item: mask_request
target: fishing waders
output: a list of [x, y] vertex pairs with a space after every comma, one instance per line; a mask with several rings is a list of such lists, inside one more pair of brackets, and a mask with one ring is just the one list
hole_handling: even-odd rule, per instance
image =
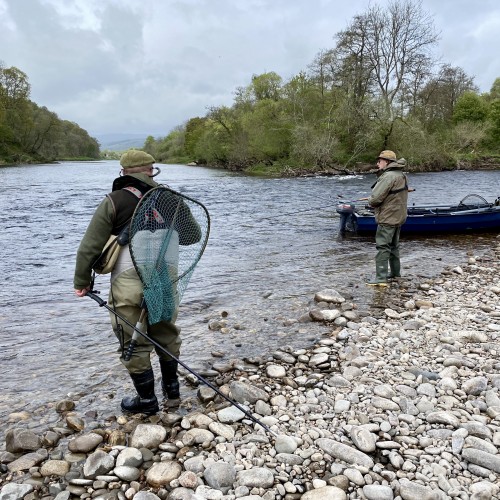
[[376, 267], [376, 275], [374, 279], [368, 281], [366, 284], [370, 286], [388, 286], [388, 280], [400, 276], [399, 242], [400, 226], [393, 226], [378, 224], [375, 240], [376, 240], [377, 255], [375, 259]]

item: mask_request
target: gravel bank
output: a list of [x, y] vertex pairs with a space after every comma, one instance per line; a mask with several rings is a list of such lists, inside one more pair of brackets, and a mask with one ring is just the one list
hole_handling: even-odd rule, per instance
[[[13, 411], [0, 456], [0, 500], [92, 498], [135, 500], [234, 500], [357, 499], [378, 500], [491, 499], [500, 497], [500, 243], [482, 256], [466, 256], [462, 266], [444, 270], [438, 278], [418, 283], [401, 280], [380, 293], [377, 313], [359, 311], [354, 303], [334, 290], [319, 290], [301, 320], [324, 323], [325, 334], [315, 346], [298, 350], [284, 348], [260, 358], [216, 362], [207, 374], [220, 389], [242, 404], [279, 436], [270, 435], [205, 386], [198, 387], [198, 401], [188, 400], [153, 417], [99, 416], [98, 412], [78, 413], [78, 400], [63, 400], [54, 405], [53, 416], [41, 425], [36, 415]], [[225, 319], [210, 321], [210, 328], [225, 328]], [[188, 375], [185, 382], [196, 382]]]

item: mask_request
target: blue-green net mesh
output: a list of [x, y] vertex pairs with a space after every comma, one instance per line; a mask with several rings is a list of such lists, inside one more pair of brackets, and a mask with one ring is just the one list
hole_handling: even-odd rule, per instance
[[168, 188], [161, 186], [151, 190], [142, 198], [135, 211], [131, 222], [129, 243], [131, 256], [144, 288], [144, 297], [148, 314], [148, 323], [153, 324], [163, 321], [169, 321], [174, 318], [182, 297], [196, 265], [201, 257], [208, 239], [210, 223], [208, 212], [202, 204]]

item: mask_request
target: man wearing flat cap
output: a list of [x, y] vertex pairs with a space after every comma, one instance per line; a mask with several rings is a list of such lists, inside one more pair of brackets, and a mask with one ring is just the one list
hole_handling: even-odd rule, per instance
[[[100, 256], [110, 236], [119, 234], [129, 223], [136, 207], [143, 195], [158, 184], [153, 179], [155, 158], [142, 150], [129, 150], [121, 156], [120, 163], [122, 169], [119, 177], [114, 180], [112, 190], [99, 205], [91, 220], [77, 252], [74, 280], [75, 294], [79, 297], [85, 296], [92, 286], [92, 270], [95, 263]], [[159, 409], [154, 389], [154, 377], [150, 357], [153, 345], [140, 336], [130, 361], [125, 361], [123, 354], [131, 340], [133, 329], [118, 319], [116, 315], [110, 314], [113, 329], [120, 343], [121, 361], [127, 369], [137, 392], [137, 396], [124, 398], [121, 403], [122, 410], [127, 413], [141, 413], [149, 415], [156, 413]], [[137, 324], [141, 310], [143, 286], [135, 268], [127, 244], [120, 251], [116, 262], [111, 273], [111, 284], [108, 302], [110, 307], [132, 324]], [[162, 321], [153, 325], [148, 325], [148, 335], [175, 356], [179, 356], [181, 343], [178, 329], [174, 323]], [[161, 351], [157, 349], [162, 375], [162, 386], [165, 396], [171, 399], [179, 399], [179, 383], [177, 375], [177, 362]]]
[[395, 153], [390, 150], [383, 150], [377, 158], [378, 178], [372, 188], [372, 192], [368, 200], [368, 204], [373, 207], [377, 224], [377, 229], [375, 238], [377, 251], [376, 259], [376, 276], [366, 283], [371, 286], [387, 286], [388, 280], [402, 276], [399, 251], [399, 243], [400, 229], [407, 217], [408, 185], [407, 178], [403, 171], [407, 162], [402, 158], [398, 161]]

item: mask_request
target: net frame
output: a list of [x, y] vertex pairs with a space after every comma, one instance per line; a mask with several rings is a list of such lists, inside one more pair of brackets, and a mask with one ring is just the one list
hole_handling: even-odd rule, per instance
[[[130, 224], [129, 251], [136, 271], [143, 285], [144, 295], [143, 308], [147, 309], [149, 325], [161, 321], [172, 321], [192, 274], [206, 247], [210, 231], [210, 216], [205, 206], [199, 201], [160, 184], [148, 191], [139, 201], [132, 216]], [[186, 229], [182, 224], [184, 218], [188, 218], [192, 229], [196, 225], [200, 233], [200, 238], [193, 242], [185, 237]], [[138, 250], [141, 245], [153, 245], [158, 254], [144, 263], [144, 248]], [[169, 213], [165, 213], [165, 206], [159, 206], [159, 200], [164, 204], [168, 198]], [[175, 261], [175, 254], [176, 249], [178, 255]], [[172, 207], [176, 205], [173, 215]], [[140, 240], [145, 237], [150, 240]], [[166, 264], [168, 271], [164, 270]], [[153, 260], [155, 264], [151, 267]], [[160, 301], [162, 306], [158, 307]], [[186, 261], [188, 256], [190, 261]]]

